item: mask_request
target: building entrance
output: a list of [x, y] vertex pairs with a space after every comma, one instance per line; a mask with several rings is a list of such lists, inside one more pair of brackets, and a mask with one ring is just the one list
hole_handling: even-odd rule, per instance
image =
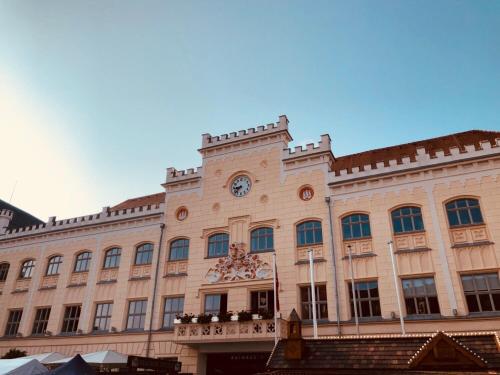
[[206, 375], [252, 375], [264, 371], [265, 369], [266, 362], [270, 354], [269, 352], [244, 352], [242, 353], [227, 353], [207, 354], [207, 368]]

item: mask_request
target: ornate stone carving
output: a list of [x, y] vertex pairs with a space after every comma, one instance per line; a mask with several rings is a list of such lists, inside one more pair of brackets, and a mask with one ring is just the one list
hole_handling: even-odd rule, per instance
[[206, 274], [206, 278], [210, 283], [214, 283], [228, 281], [232, 281], [256, 279], [264, 279], [272, 276], [272, 269], [270, 265], [259, 258], [257, 254], [246, 253], [242, 245], [233, 243], [230, 247], [228, 256], [224, 258], [220, 258], [214, 267], [210, 268]]

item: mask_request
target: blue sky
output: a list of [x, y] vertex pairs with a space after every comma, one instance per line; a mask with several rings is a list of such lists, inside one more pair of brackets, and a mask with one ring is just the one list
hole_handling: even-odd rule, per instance
[[334, 154], [341, 155], [471, 129], [500, 130], [500, 1], [421, 1], [232, 1], [56, 1], [0, 0], [0, 138], [3, 149], [0, 198], [8, 200], [16, 184], [12, 203], [45, 219], [49, 216], [68, 217], [94, 212], [127, 198], [161, 191], [166, 167], [187, 168], [202, 164], [197, 151], [202, 133], [221, 134], [277, 121], [279, 114], [287, 114], [295, 144], [318, 141], [321, 133], [331, 134]]

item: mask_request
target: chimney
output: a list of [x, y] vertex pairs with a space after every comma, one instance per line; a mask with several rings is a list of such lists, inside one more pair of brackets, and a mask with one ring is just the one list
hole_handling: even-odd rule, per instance
[[7, 229], [8, 228], [13, 217], [13, 211], [6, 209], [1, 209], [0, 212], [0, 235], [4, 235], [6, 233]]
[[288, 338], [285, 343], [284, 353], [285, 359], [290, 360], [298, 360], [302, 359], [304, 350], [304, 341], [302, 337], [302, 324], [300, 319], [295, 309], [293, 309], [289, 317], [288, 324]]

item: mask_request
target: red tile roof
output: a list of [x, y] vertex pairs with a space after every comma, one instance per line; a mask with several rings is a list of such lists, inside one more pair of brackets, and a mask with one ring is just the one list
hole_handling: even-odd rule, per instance
[[426, 153], [434, 158], [436, 151], [444, 150], [445, 155], [450, 155], [450, 148], [454, 147], [458, 147], [461, 151], [465, 151], [465, 145], [474, 145], [476, 150], [480, 149], [480, 141], [489, 141], [492, 146], [496, 144], [496, 139], [500, 138], [500, 132], [494, 131], [471, 130], [468, 131], [410, 143], [392, 146], [339, 157], [336, 158], [333, 164], [333, 170], [337, 176], [340, 174], [340, 170], [348, 169], [348, 173], [352, 173], [352, 168], [358, 167], [362, 170], [364, 165], [370, 165], [375, 168], [377, 162], [384, 162], [385, 166], [389, 166], [389, 160], [397, 160], [398, 164], [402, 162], [402, 158], [409, 157], [411, 161], [415, 161], [417, 148], [425, 148]]
[[110, 208], [111, 211], [115, 211], [143, 206], [150, 205], [158, 205], [165, 202], [165, 192], [161, 192], [163, 193], [158, 193], [150, 195], [143, 196], [126, 200]]

